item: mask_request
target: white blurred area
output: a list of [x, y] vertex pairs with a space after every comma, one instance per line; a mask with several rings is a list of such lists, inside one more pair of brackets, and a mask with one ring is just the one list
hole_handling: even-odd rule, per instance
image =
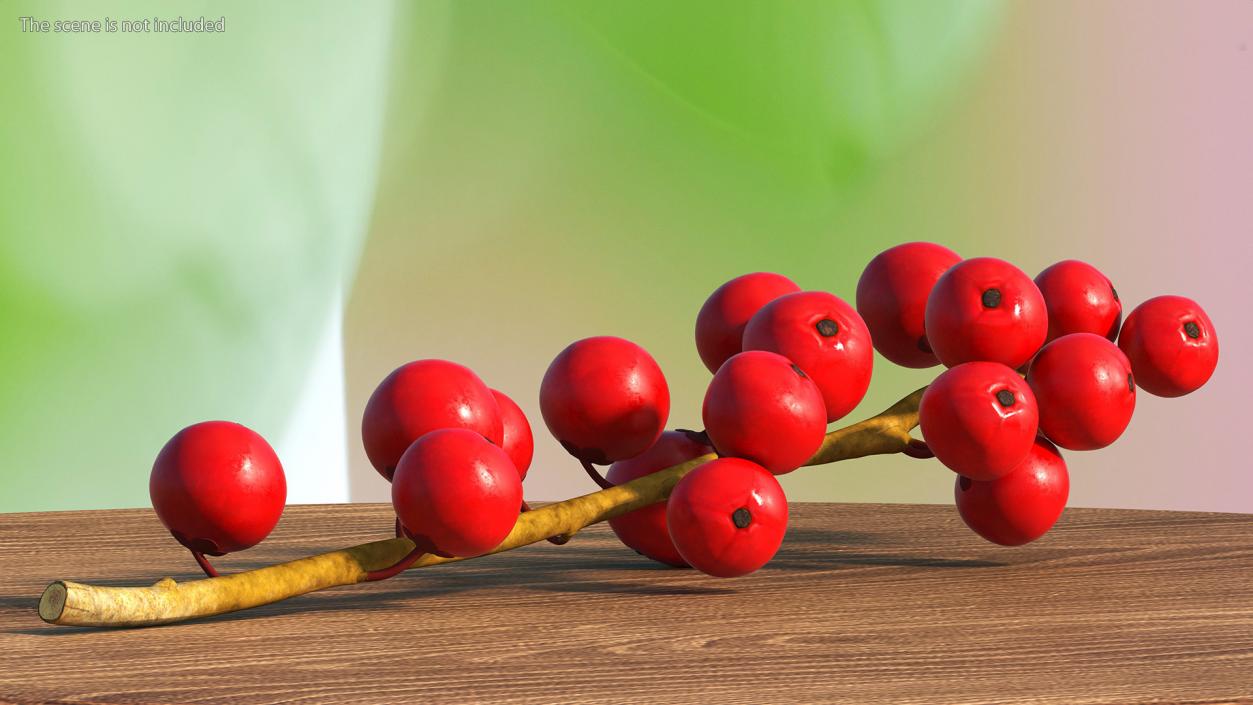
[[274, 446], [287, 475], [287, 504], [347, 503], [349, 495], [343, 342], [343, 293], [341, 288], [336, 293], [327, 314], [302, 393], [291, 414], [284, 432]]

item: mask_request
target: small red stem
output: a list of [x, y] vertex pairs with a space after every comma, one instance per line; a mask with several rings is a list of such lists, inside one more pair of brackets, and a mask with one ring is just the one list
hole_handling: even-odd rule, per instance
[[581, 465], [590, 478], [602, 489], [608, 489], [614, 487], [615, 485], [602, 476], [598, 470], [590, 463], [584, 460], [580, 460]]
[[917, 439], [911, 439], [902, 452], [906, 456], [919, 459], [928, 459], [936, 457], [930, 449], [925, 442]]
[[208, 577], [212, 578], [219, 577], [219, 573], [216, 570], [204, 555], [204, 554], [198, 551], [189, 549], [191, 553], [201, 568]]
[[365, 578], [366, 581], [378, 581], [390, 578], [411, 567], [419, 558], [428, 552], [417, 545], [405, 556], [393, 565], [386, 568], [368, 572]]

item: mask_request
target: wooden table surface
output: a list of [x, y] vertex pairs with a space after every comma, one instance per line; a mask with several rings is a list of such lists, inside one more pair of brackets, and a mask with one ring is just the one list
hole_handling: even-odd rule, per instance
[[[389, 581], [335, 589], [240, 613], [171, 626], [131, 630], [53, 627], [38, 620], [35, 605], [47, 582], [60, 578], [113, 585], [142, 585], [168, 574], [181, 581], [196, 577], [194, 562], [166, 535], [151, 510], [0, 515], [0, 703], [136, 703], [661, 702], [1015, 703], [1253, 702], [1253, 515], [1070, 509], [1052, 533], [1029, 547], [1003, 548], [986, 543], [966, 530], [950, 506], [796, 504], [784, 547], [768, 567], [744, 579], [720, 580], [652, 564], [619, 545], [604, 525], [589, 528], [564, 547], [542, 544], [469, 562], [411, 571]], [[218, 560], [223, 571], [253, 567], [379, 538], [392, 526], [385, 505], [291, 506], [271, 539], [245, 553]]]

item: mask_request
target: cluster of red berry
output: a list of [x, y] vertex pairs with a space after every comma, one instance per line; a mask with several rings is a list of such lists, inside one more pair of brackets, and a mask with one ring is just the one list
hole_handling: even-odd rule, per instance
[[966, 524], [989, 541], [1015, 546], [1041, 537], [1058, 519], [1069, 496], [1069, 473], [1058, 449], [1093, 450], [1110, 445], [1124, 432], [1133, 414], [1137, 387], [1161, 397], [1175, 397], [1194, 391], [1208, 380], [1217, 364], [1218, 342], [1208, 316], [1195, 301], [1179, 296], [1159, 296], [1143, 303], [1122, 320], [1122, 304], [1110, 280], [1092, 265], [1076, 260], [1057, 262], [1032, 279], [1012, 264], [995, 258], [961, 259], [955, 252], [931, 243], [910, 243], [889, 249], [872, 260], [859, 281], [856, 299], [882, 355], [899, 365], [919, 368], [942, 364], [948, 368], [924, 391], [919, 410], [920, 429], [931, 454], [958, 474], [955, 491], [957, 508]]
[[[1056, 522], [1068, 497], [1068, 475], [1057, 446], [1078, 451], [1105, 447], [1123, 433], [1134, 409], [1136, 386], [1163, 397], [1185, 394], [1204, 384], [1217, 364], [1218, 345], [1210, 320], [1196, 303], [1181, 297], [1158, 297], [1139, 306], [1121, 327], [1121, 302], [1107, 278], [1091, 266], [1071, 259], [1046, 268], [1034, 281], [1008, 262], [990, 258], [965, 259], [934, 243], [910, 243], [887, 250], [870, 261], [857, 286], [856, 309], [828, 292], [804, 291], [788, 278], [772, 273], [745, 274], [720, 286], [703, 305], [696, 319], [696, 348], [713, 376], [703, 400], [704, 431], [665, 431], [671, 403], [667, 382], [658, 364], [642, 347], [618, 337], [595, 337], [576, 341], [554, 358], [540, 385], [542, 418], [555, 438], [606, 489], [713, 453], [717, 455], [682, 477], [666, 501], [609, 519], [622, 542], [650, 559], [726, 577], [751, 573], [773, 558], [784, 537], [789, 507], [776, 475], [790, 472], [815, 456], [831, 423], [845, 416], [863, 399], [871, 380], [874, 348], [895, 364], [915, 368], [947, 366], [922, 397], [918, 416], [927, 451], [957, 473], [958, 511], [969, 526], [990, 541], [1013, 546], [1038, 538]], [[402, 365], [381, 382], [366, 405], [361, 432], [369, 461], [390, 484], [398, 531], [415, 542], [409, 563], [422, 553], [466, 558], [486, 554], [503, 542], [527, 507], [521, 489], [534, 453], [531, 426], [518, 406], [463, 365], [429, 358]], [[255, 545], [274, 528], [285, 502], [285, 483], [278, 459], [263, 438], [236, 423], [208, 422], [185, 428], [163, 448], [153, 468], [150, 490], [159, 518], [212, 576], [205, 554], [218, 555]], [[609, 465], [603, 478], [594, 465]]]

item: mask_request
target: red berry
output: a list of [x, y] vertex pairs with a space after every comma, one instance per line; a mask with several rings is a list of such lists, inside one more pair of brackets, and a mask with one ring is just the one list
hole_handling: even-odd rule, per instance
[[[648, 558], [677, 567], [687, 567], [687, 563], [682, 559], [669, 536], [666, 519], [666, 507], [664, 503], [656, 503], [611, 519], [608, 523], [614, 532], [625, 545]], [[636, 457], [612, 463], [607, 472], [607, 479], [616, 486], [713, 452], [712, 448], [691, 438], [687, 433], [676, 431], [665, 431], [652, 447]]]
[[407, 449], [396, 467], [392, 484], [392, 502], [398, 518], [411, 535], [443, 553], [460, 557], [472, 557], [488, 553], [506, 538], [516, 523], [522, 500], [522, 487], [518, 472], [506, 453], [479, 434], [465, 429], [441, 429], [425, 434]]
[[862, 400], [870, 384], [873, 361], [873, 349], [869, 331], [855, 310], [833, 294], [815, 291], [789, 294], [780, 297], [762, 307], [750, 320], [744, 332], [743, 343], [744, 350], [763, 350], [781, 354], [799, 365], [814, 382], [822, 393], [826, 409], [826, 421], [832, 422], [844, 417]]
[[703, 407], [703, 420], [712, 443], [721, 455], [749, 459], [777, 474], [789, 473], [808, 460], [823, 442], [826, 428], [826, 407], [819, 389], [800, 367], [781, 355], [764, 351], [747, 351], [731, 357], [715, 374], [706, 392]]
[[913, 368], [926, 368], [939, 364], [925, 335], [924, 320], [927, 299], [934, 285], [944, 272], [961, 260], [960, 256], [947, 248], [928, 242], [914, 242], [895, 246], [877, 255], [866, 267], [859, 280], [856, 295], [856, 305], [871, 334], [875, 348], [888, 360], [898, 365]]
[[520, 478], [524, 480], [533, 458], [534, 443], [531, 427], [524, 413], [512, 399], [500, 391], [492, 389], [491, 392], [497, 403], [503, 428], [503, 438], [501, 446], [518, 470]]
[[1135, 385], [1129, 360], [1113, 343], [1098, 335], [1087, 333], [1076, 333], [1060, 337], [1043, 347], [1032, 362], [1026, 378], [1036, 396], [1041, 432], [1058, 446], [1073, 450], [1091, 450], [1108, 446], [1121, 435], [1129, 423], [1135, 407]]
[[1065, 463], [1054, 445], [1039, 437], [1025, 459], [1010, 473], [997, 479], [984, 481], [961, 477], [956, 480], [955, 495], [957, 508], [962, 519], [976, 533], [991, 542], [1008, 546], [1021, 545], [1039, 538], [1054, 525], [1064, 510], [1069, 490], [1069, 478]]
[[800, 291], [800, 287], [790, 279], [781, 275], [767, 272], [759, 272], [739, 276], [725, 283], [712, 293], [702, 306], [696, 320], [695, 337], [697, 350], [706, 367], [712, 372], [716, 372], [723, 363], [732, 356], [742, 351], [741, 340], [747, 322], [763, 306], [781, 295]]
[[670, 399], [665, 377], [656, 362], [642, 347], [622, 338], [603, 336], [579, 340], [564, 349], [548, 367], [540, 387], [540, 406], [545, 422], [556, 439], [575, 457], [590, 463], [606, 464], [638, 455], [651, 446], [660, 435], [668, 418]]
[[408, 363], [391, 372], [373, 392], [366, 406], [362, 423], [362, 435], [366, 454], [377, 471], [390, 481], [398, 461], [410, 444], [430, 431], [446, 428], [463, 428], [477, 432], [493, 443], [501, 445], [503, 436], [503, 428], [496, 402], [490, 390], [474, 372], [464, 366], [444, 360], [428, 359]]
[[1026, 382], [1013, 370], [999, 363], [971, 362], [956, 366], [939, 375], [927, 388], [920, 403], [919, 420], [923, 436], [929, 448], [942, 463], [959, 474], [978, 480], [992, 480], [1008, 473], [1021, 463], [1034, 444], [1038, 428], [1038, 414], [1035, 396]]
[[1138, 385], [1150, 393], [1162, 397], [1178, 397], [1196, 390], [1208, 381], [1216, 367], [1219, 354], [1218, 340], [1213, 325], [1203, 309], [1193, 300], [1179, 296], [1160, 296], [1142, 303], [1127, 318], [1118, 341], [1119, 346], [1129, 359]]
[[954, 265], [937, 281], [926, 303], [925, 324], [927, 337], [939, 361], [950, 367], [969, 361], [991, 361], [1017, 368], [1030, 360], [1043, 343], [1047, 333], [1047, 311], [1041, 292], [1027, 275], [1010, 263], [994, 258], [974, 258]]
[[1045, 269], [1034, 280], [1046, 302], [1048, 325], [1047, 341], [1072, 333], [1085, 332], [1100, 335], [1112, 341], [1117, 337], [1122, 314], [1122, 307], [1116, 291], [1109, 279], [1092, 265], [1076, 260], [1064, 260]]
[[739, 458], [721, 458], [702, 465], [689, 473], [676, 485], [666, 505], [666, 515], [671, 537], [681, 556], [694, 568], [717, 577], [734, 577], [751, 573], [764, 565], [778, 552], [787, 528], [788, 508], [785, 495], [777, 480], [761, 466]]
[[180, 431], [165, 444], [155, 461], [150, 477], [150, 496], [158, 517], [179, 543], [194, 551], [217, 556], [246, 549], [260, 542], [272, 531], [281, 516], [286, 501], [286, 484], [283, 469], [273, 449], [260, 435], [242, 425], [224, 421], [208, 421], [189, 426]]

